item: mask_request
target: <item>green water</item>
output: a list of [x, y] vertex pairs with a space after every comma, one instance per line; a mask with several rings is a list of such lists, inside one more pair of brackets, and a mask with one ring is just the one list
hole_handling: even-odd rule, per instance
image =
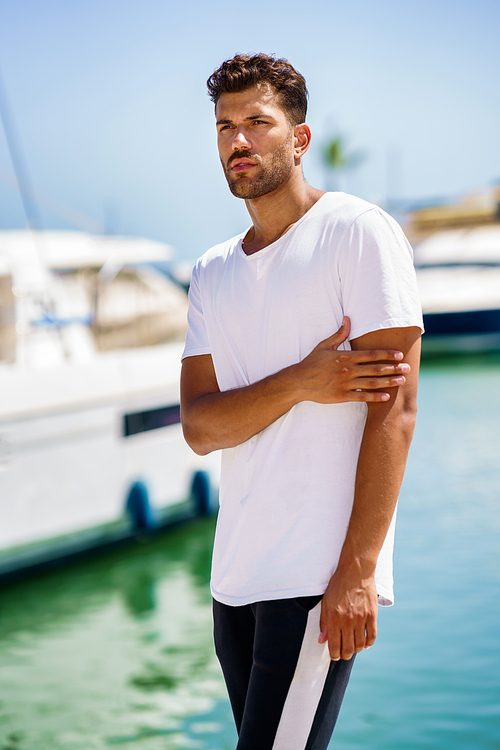
[[[426, 364], [421, 381], [419, 421], [401, 497], [396, 544], [396, 607], [381, 611], [377, 646], [358, 658], [331, 747], [340, 750], [488, 750], [500, 747], [500, 361], [490, 359]], [[235, 732], [211, 641], [211, 617], [208, 584], [213, 518], [168, 531], [152, 540], [7, 587], [0, 592], [0, 750], [108, 750], [113, 747], [135, 750], [229, 750], [235, 748]]]

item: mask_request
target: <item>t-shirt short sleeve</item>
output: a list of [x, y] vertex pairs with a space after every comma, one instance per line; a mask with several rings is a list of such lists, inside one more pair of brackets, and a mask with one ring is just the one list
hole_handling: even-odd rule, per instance
[[198, 274], [200, 272], [197, 265], [193, 271], [189, 292], [188, 329], [185, 346], [182, 358], [193, 356], [211, 354], [208, 338], [204, 317]]
[[351, 318], [350, 338], [354, 339], [369, 332], [387, 328], [418, 327], [423, 331], [422, 315], [413, 262], [412, 249], [401, 228], [388, 214], [375, 207], [359, 215], [348, 228], [344, 236], [339, 257], [339, 273], [341, 281], [344, 314]]

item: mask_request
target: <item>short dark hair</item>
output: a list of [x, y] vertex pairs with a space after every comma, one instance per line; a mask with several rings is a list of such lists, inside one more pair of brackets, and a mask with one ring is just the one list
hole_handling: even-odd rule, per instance
[[277, 58], [272, 55], [260, 53], [254, 55], [238, 54], [222, 63], [207, 80], [208, 93], [215, 106], [223, 93], [238, 93], [263, 83], [268, 83], [278, 95], [282, 108], [293, 126], [305, 122], [307, 110], [307, 101], [308, 93], [304, 77], [284, 58]]

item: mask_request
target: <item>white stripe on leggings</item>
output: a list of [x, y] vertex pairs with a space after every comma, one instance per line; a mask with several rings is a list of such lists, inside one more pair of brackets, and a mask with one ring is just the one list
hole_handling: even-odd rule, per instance
[[318, 640], [320, 632], [319, 622], [321, 607], [321, 601], [309, 613], [303, 640], [295, 671], [283, 709], [272, 750], [304, 750], [307, 742], [314, 718], [322, 693], [330, 664], [330, 658], [327, 643], [319, 645]]

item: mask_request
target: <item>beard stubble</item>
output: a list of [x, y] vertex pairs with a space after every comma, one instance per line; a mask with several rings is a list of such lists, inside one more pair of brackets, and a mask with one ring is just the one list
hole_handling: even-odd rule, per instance
[[261, 197], [273, 191], [288, 181], [293, 168], [293, 159], [290, 155], [290, 144], [286, 142], [279, 145], [272, 154], [268, 164], [263, 161], [259, 162], [260, 172], [254, 177], [240, 177], [231, 173], [231, 165], [239, 158], [254, 158], [249, 151], [236, 153], [231, 156], [230, 163], [226, 166], [221, 161], [229, 188], [234, 196], [243, 199], [253, 199]]

